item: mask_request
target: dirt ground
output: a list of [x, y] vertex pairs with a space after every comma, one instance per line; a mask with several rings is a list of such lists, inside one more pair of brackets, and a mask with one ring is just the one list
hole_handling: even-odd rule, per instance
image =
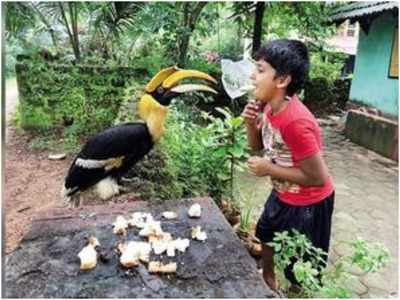
[[5, 231], [6, 235], [5, 252], [7, 254], [15, 250], [23, 236], [29, 231], [32, 220], [39, 211], [47, 209], [51, 207], [61, 206], [60, 192], [63, 180], [72, 158], [68, 157], [61, 161], [52, 161], [47, 158], [49, 153], [34, 151], [28, 148], [29, 136], [25, 135], [16, 135], [15, 131], [11, 126], [7, 126], [7, 142], [5, 146], [5, 151], [3, 159], [5, 179], [3, 193], [3, 204], [5, 220]]

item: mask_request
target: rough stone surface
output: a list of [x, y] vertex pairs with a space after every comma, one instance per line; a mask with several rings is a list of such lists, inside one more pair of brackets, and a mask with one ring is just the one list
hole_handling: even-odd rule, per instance
[[[387, 267], [375, 274], [368, 274], [367, 280], [357, 268], [353, 268], [351, 273], [360, 276], [360, 281], [369, 288], [367, 295], [381, 298], [390, 295], [398, 295], [398, 188], [398, 163], [346, 140], [342, 133], [330, 127], [323, 128], [326, 161], [333, 177], [335, 188], [335, 207], [332, 228], [332, 235], [330, 253], [333, 249], [338, 255], [342, 251], [346, 252], [343, 246], [339, 246], [338, 240], [348, 240], [352, 237], [359, 237], [369, 241], [382, 243], [390, 250], [391, 259]], [[366, 297], [362, 293], [356, 293], [361, 297]], [[375, 290], [371, 292], [370, 288]]]
[[[5, 297], [10, 298], [164, 298], [263, 298], [275, 296], [266, 285], [257, 270], [256, 265], [217, 207], [210, 198], [197, 198], [193, 199], [172, 201], [152, 205], [146, 202], [133, 202], [124, 204], [96, 207], [87, 207], [71, 210], [55, 209], [44, 214], [34, 222], [32, 229], [23, 240], [19, 249], [6, 257], [5, 272]], [[130, 269], [124, 269], [119, 264], [119, 255], [113, 250], [120, 240], [141, 240], [136, 229], [130, 229], [126, 238], [112, 234], [112, 223], [118, 214], [122, 214], [128, 217], [128, 213], [135, 211], [151, 212], [156, 219], [161, 219], [161, 213], [167, 209], [178, 213], [178, 220], [166, 220], [162, 222], [163, 229], [172, 233], [174, 237], [189, 238], [191, 226], [202, 225], [208, 236], [207, 243], [192, 240], [187, 252], [178, 254], [173, 260], [178, 263], [177, 274], [161, 275], [149, 274], [143, 265]], [[101, 262], [91, 271], [80, 271], [77, 255], [86, 243], [85, 237], [93, 233], [98, 239], [104, 250], [112, 254], [108, 263]], [[202, 206], [202, 217], [198, 219], [188, 219], [187, 210], [195, 201]], [[168, 257], [161, 257], [162, 262], [169, 262]], [[150, 259], [160, 257], [153, 255]]]
[[358, 295], [360, 295], [364, 294], [368, 292], [368, 287], [361, 282], [360, 283], [360, 279], [354, 276], [354, 277], [349, 278], [346, 282], [346, 287], [347, 287]]
[[348, 137], [353, 141], [367, 148], [375, 151], [385, 156], [394, 160], [398, 160], [398, 124], [394, 121], [362, 112], [353, 110], [350, 110], [347, 117], [345, 133], [347, 137]]

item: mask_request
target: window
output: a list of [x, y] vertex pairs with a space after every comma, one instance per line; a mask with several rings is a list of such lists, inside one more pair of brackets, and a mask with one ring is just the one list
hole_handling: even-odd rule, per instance
[[394, 78], [398, 78], [398, 26], [397, 28], [396, 26], [393, 40], [391, 57], [389, 73], [389, 77]]
[[347, 29], [347, 36], [350, 37], [354, 37], [355, 35], [356, 30], [357, 26], [356, 28], [356, 23], [352, 23], [352, 25], [349, 21]]

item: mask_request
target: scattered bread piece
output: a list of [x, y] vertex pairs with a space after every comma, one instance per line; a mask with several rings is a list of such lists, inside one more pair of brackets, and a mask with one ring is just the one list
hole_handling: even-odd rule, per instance
[[178, 218], [177, 217], [177, 214], [174, 212], [170, 211], [166, 211], [162, 213], [162, 217], [169, 220], [174, 219]]
[[160, 241], [156, 241], [152, 242], [153, 249], [155, 254], [158, 255], [163, 254], [166, 250], [168, 258], [169, 257], [174, 257], [175, 255], [175, 251], [177, 250], [181, 252], [185, 252], [190, 243], [191, 242], [187, 239], [181, 239], [179, 238], [175, 240]]
[[175, 250], [176, 250], [174, 241], [171, 241], [167, 243], [167, 256], [170, 257], [175, 257]]
[[200, 218], [201, 214], [201, 206], [197, 203], [195, 204], [194, 204], [189, 208], [188, 213], [189, 217], [194, 218]]
[[116, 220], [113, 224], [113, 230], [114, 234], [119, 234], [126, 235], [128, 226], [128, 223], [126, 219], [122, 216], [118, 216]]
[[183, 253], [185, 252], [188, 247], [189, 247], [190, 243], [189, 239], [181, 239], [179, 238], [173, 242], [175, 242], [175, 248], [179, 251]]
[[163, 234], [163, 231], [161, 227], [161, 223], [159, 221], [155, 221], [151, 220], [152, 221], [147, 221], [144, 227], [140, 230], [139, 235], [142, 236], [146, 237], [153, 236], [159, 236]]
[[130, 226], [135, 227], [142, 229], [148, 221], [153, 221], [153, 218], [151, 214], [150, 213], [138, 212], [134, 212], [132, 215], [132, 217], [128, 222]]
[[96, 246], [100, 246], [100, 244], [95, 236], [90, 236], [88, 240], [88, 245], [83, 248], [79, 253], [78, 256], [80, 259], [80, 269], [83, 270], [89, 270], [95, 268], [97, 264], [97, 252], [95, 249]]
[[205, 241], [207, 239], [207, 235], [205, 231], [201, 231], [201, 226], [194, 226], [196, 227], [192, 227], [191, 235], [193, 239], [201, 241]]
[[162, 241], [167, 242], [172, 240], [172, 235], [170, 233], [166, 232], [163, 232], [159, 234], [158, 235], [154, 234], [149, 235], [148, 237], [148, 241], [151, 243], [157, 241]]
[[168, 246], [168, 242], [166, 241], [155, 241], [151, 243], [155, 254], [158, 255], [160, 255], [166, 251]]
[[149, 243], [145, 242], [136, 241], [132, 241], [127, 244], [118, 244], [118, 248], [121, 252], [120, 262], [124, 267], [128, 268], [136, 266], [139, 264], [139, 261], [145, 262], [149, 262], [149, 256], [151, 251], [151, 247]]
[[163, 264], [159, 261], [151, 261], [148, 266], [148, 271], [151, 273], [176, 273], [177, 268], [177, 264], [175, 262], [173, 263]]

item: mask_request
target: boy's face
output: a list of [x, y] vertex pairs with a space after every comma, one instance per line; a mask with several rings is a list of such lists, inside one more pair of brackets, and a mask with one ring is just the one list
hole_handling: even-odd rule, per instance
[[268, 103], [272, 99], [276, 92], [278, 88], [277, 86], [279, 82], [278, 78], [276, 76], [276, 71], [269, 63], [262, 59], [261, 59], [256, 62], [256, 67], [251, 77], [251, 79], [255, 87], [254, 91], [254, 95], [255, 99], [259, 101], [264, 103]]

